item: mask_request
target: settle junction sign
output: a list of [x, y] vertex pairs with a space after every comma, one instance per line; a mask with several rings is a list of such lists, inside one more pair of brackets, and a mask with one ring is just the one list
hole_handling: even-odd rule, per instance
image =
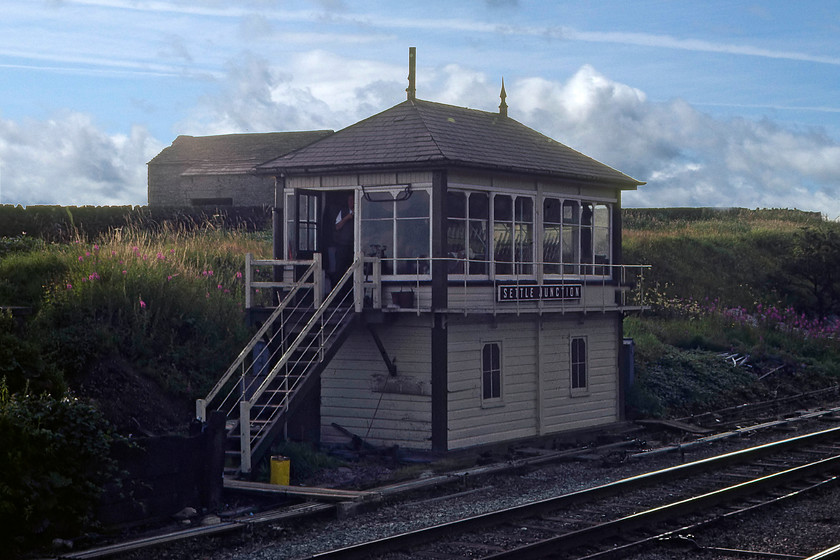
[[581, 297], [581, 292], [582, 288], [581, 284], [531, 285], [501, 284], [497, 286], [497, 302], [556, 300], [579, 300]]

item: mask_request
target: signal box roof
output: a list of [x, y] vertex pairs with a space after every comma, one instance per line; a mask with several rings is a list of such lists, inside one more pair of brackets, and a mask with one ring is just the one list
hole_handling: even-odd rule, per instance
[[633, 189], [643, 183], [562, 144], [502, 114], [414, 99], [408, 100], [295, 151], [256, 166], [257, 172], [267, 174], [290, 173], [294, 174], [376, 170], [413, 167], [463, 167], [568, 178], [615, 185], [623, 189]]

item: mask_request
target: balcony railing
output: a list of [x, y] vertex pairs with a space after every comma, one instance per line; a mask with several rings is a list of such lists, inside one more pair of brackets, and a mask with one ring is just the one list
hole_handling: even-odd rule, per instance
[[[371, 309], [386, 312], [412, 312], [418, 314], [431, 311], [456, 313], [531, 313], [631, 311], [645, 309], [645, 276], [651, 265], [580, 264], [572, 266], [573, 273], [536, 275], [532, 273], [547, 267], [558, 267], [557, 263], [527, 263], [526, 273], [500, 275], [496, 276], [462, 274], [468, 265], [475, 265], [476, 261], [449, 257], [434, 259], [426, 258], [406, 259], [401, 269], [415, 271], [394, 275], [383, 264], [392, 264], [394, 260], [360, 255], [356, 259], [361, 265], [356, 268], [353, 280], [353, 300], [356, 311]], [[246, 308], [273, 307], [272, 301], [278, 301], [274, 290], [284, 291], [295, 285], [300, 272], [314, 265], [316, 269], [311, 276], [312, 280], [300, 286], [308, 289], [315, 306], [329, 293], [330, 288], [320, 267], [320, 260], [285, 260], [253, 259], [249, 253], [246, 257]], [[447, 270], [447, 303], [445, 308], [432, 308], [431, 267], [442, 266]], [[487, 271], [492, 263], [487, 263]]]

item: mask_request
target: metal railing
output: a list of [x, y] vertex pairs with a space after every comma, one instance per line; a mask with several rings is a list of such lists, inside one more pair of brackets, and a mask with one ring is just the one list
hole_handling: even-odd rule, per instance
[[[208, 395], [196, 402], [196, 417], [203, 422], [209, 407], [223, 411], [228, 419], [228, 430], [239, 428], [240, 446], [240, 471], [251, 472], [251, 452], [269, 432], [277, 420], [286, 412], [295, 393], [314, 365], [323, 361], [325, 351], [334, 341], [350, 315], [356, 311], [354, 296], [356, 292], [349, 286], [361, 265], [360, 261], [354, 262], [332, 291], [323, 300], [316, 291], [322, 289], [320, 259], [308, 262], [295, 261], [292, 266], [309, 265], [297, 282], [279, 282], [289, 290], [282, 294], [278, 305]], [[276, 288], [275, 283], [260, 282], [257, 289]], [[251, 261], [251, 264], [265, 265], [267, 261]]]
[[[452, 257], [436, 258], [392, 259], [358, 254], [355, 260], [362, 264], [356, 271], [353, 281], [357, 312], [365, 308], [396, 312], [454, 312], [467, 314], [471, 312], [490, 313], [539, 313], [548, 312], [642, 310], [647, 307], [645, 299], [645, 275], [651, 265], [609, 264], [591, 264], [561, 265], [551, 262], [513, 263], [512, 270], [517, 267], [529, 271], [505, 275], [475, 274], [463, 274], [467, 267], [479, 265], [482, 270], [491, 270], [492, 262]], [[563, 286], [567, 285], [580, 286], [580, 297], [567, 298], [499, 301], [497, 291], [500, 286], [524, 287], [533, 286]], [[447, 269], [448, 303], [445, 309], [431, 309], [431, 269], [435, 265]], [[247, 293], [251, 294], [265, 288], [283, 289], [292, 284], [289, 280], [271, 281], [250, 281], [249, 276], [246, 280]], [[313, 261], [260, 260], [251, 263], [280, 267], [287, 270], [309, 264]], [[390, 301], [390, 293], [407, 290], [412, 293], [412, 303], [397, 305]], [[562, 267], [574, 273], [536, 275], [534, 271]], [[391, 274], [396, 264], [398, 270], [414, 270], [415, 272]], [[306, 285], [319, 292], [317, 280]], [[248, 307], [254, 301], [253, 297], [247, 300]]]

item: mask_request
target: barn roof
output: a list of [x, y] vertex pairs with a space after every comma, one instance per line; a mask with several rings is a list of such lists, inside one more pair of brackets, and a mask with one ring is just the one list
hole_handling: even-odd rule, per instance
[[263, 133], [233, 134], [197, 137], [182, 135], [177, 137], [170, 146], [163, 150], [149, 162], [150, 165], [173, 164], [188, 166], [182, 174], [187, 175], [232, 174], [251, 172], [256, 165], [278, 156], [298, 149], [333, 133], [330, 129], [319, 131]]
[[257, 166], [257, 173], [338, 171], [348, 169], [371, 169], [402, 166], [463, 166], [573, 178], [590, 181], [607, 182], [631, 189], [643, 183], [562, 144], [508, 117], [499, 114], [415, 99], [411, 99], [339, 131], [299, 150], [281, 156]]

